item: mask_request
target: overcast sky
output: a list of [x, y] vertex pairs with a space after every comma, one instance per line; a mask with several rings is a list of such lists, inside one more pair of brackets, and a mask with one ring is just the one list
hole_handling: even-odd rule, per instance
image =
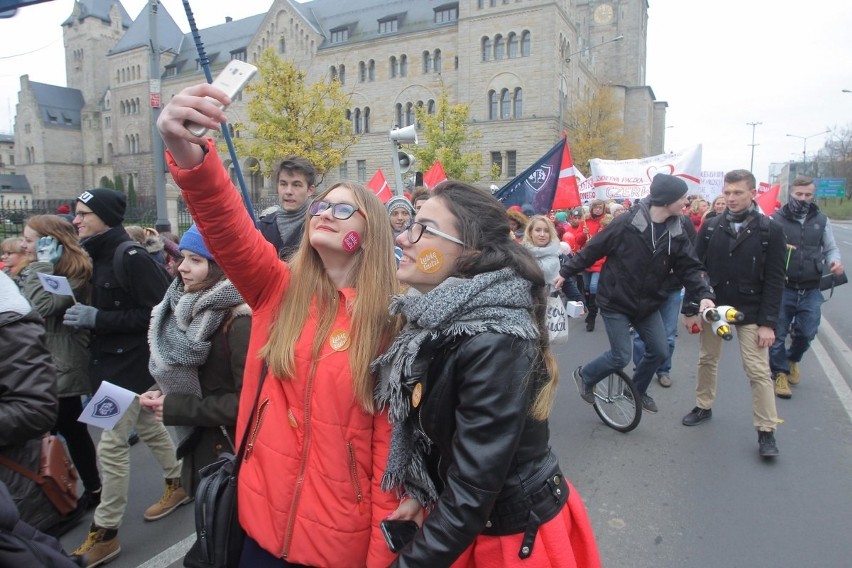
[[[769, 163], [801, 159], [804, 141], [786, 134], [806, 137], [832, 128], [852, 126], [852, 93], [842, 93], [843, 89], [852, 90], [852, 0], [719, 0], [699, 2], [692, 0], [649, 0], [647, 80], [657, 99], [668, 103], [665, 151], [677, 150], [699, 143], [703, 144], [703, 170], [726, 170], [751, 167], [752, 122], [763, 123], [755, 128], [754, 171], [759, 181], [768, 181]], [[0, 21], [0, 132], [11, 132], [20, 75], [28, 73], [32, 81], [65, 85], [61, 24], [71, 13], [74, 0], [57, 0], [21, 9], [15, 18]], [[266, 11], [273, 0], [241, 0], [237, 2], [195, 0], [191, 3], [200, 28], [224, 22], [225, 16], [240, 18]], [[165, 0], [161, 2], [185, 31], [189, 31], [181, 0]], [[135, 19], [147, 4], [147, 0], [122, 0], [129, 14]], [[808, 156], [823, 146], [829, 135], [820, 135], [807, 139]]]

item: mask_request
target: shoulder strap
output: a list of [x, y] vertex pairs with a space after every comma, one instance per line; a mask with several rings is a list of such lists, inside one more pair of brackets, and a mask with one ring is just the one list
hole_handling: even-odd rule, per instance
[[125, 262], [125, 254], [133, 248], [140, 249], [147, 253], [142, 246], [134, 241], [124, 241], [118, 245], [114, 252], [113, 261], [113, 271], [120, 286], [126, 291], [130, 292], [128, 271]]
[[26, 477], [39, 485], [43, 485], [45, 481], [44, 477], [26, 468], [4, 456], [0, 456], [0, 464]]
[[246, 450], [246, 446], [253, 421], [254, 415], [257, 411], [260, 397], [262, 389], [268, 369], [268, 362], [264, 360], [261, 371], [256, 394], [243, 437], [236, 457], [234, 475], [236, 476], [241, 465]]

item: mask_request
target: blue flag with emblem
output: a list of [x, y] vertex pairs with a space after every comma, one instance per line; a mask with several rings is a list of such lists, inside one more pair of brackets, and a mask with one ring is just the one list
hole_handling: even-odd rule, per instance
[[521, 206], [528, 205], [532, 207], [536, 214], [547, 214], [551, 209], [559, 179], [561, 161], [566, 140], [564, 136], [555, 146], [531, 166], [495, 193], [495, 197], [507, 208], [514, 205]]

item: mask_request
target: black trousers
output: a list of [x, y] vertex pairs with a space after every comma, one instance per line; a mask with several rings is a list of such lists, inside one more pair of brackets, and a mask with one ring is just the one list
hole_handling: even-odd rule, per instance
[[96, 449], [86, 424], [77, 420], [82, 411], [82, 404], [80, 396], [59, 397], [58, 414], [57, 421], [52, 432], [60, 434], [66, 441], [71, 458], [87, 491], [96, 491], [100, 489], [101, 485], [97, 463]]
[[305, 565], [290, 563], [283, 559], [276, 557], [260, 547], [252, 538], [246, 536], [240, 561], [240, 567], [251, 568], [311, 568]]

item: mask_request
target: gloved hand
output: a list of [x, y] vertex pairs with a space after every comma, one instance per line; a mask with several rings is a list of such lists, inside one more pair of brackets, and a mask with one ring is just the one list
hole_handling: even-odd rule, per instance
[[59, 243], [56, 238], [49, 236], [46, 236], [39, 238], [36, 244], [36, 252], [38, 261], [54, 264], [60, 259], [64, 251], [64, 246]]
[[96, 317], [98, 310], [91, 306], [77, 303], [68, 308], [64, 315], [63, 324], [71, 327], [89, 329], [95, 328]]

